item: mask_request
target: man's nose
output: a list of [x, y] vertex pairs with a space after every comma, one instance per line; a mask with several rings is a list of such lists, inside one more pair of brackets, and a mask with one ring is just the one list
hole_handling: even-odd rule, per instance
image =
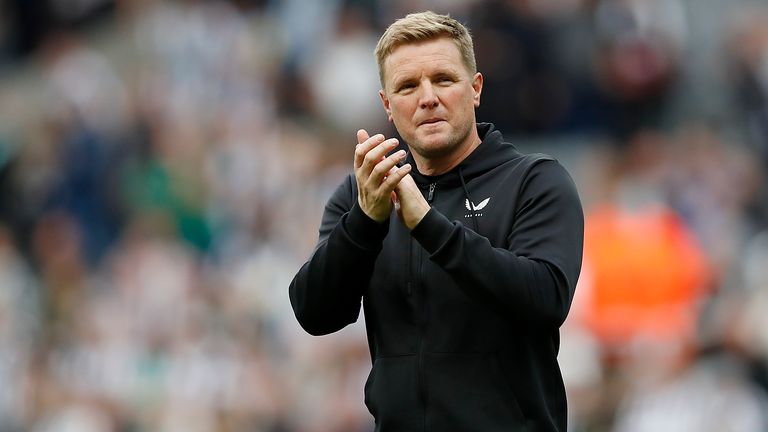
[[425, 109], [434, 108], [439, 104], [439, 100], [435, 92], [431, 82], [424, 82], [421, 87], [422, 91], [420, 97], [419, 104], [421, 108]]

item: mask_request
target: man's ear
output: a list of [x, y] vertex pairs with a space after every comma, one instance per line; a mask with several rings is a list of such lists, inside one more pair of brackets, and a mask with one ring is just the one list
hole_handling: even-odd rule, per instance
[[383, 105], [388, 117], [388, 121], [392, 122], [392, 116], [390, 106], [390, 102], [384, 91], [385, 90], [379, 90], [379, 95]]
[[483, 75], [478, 71], [474, 76], [472, 83], [472, 87], [474, 91], [473, 99], [475, 108], [479, 107], [480, 103], [480, 98], [482, 90], [483, 82]]

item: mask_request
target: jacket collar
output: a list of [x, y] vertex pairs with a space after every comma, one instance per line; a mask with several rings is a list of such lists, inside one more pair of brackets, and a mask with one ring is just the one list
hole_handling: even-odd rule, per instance
[[413, 167], [411, 174], [417, 184], [422, 186], [438, 182], [444, 185], [453, 185], [462, 184], [459, 177], [460, 171], [466, 181], [476, 177], [490, 170], [511, 159], [521, 155], [512, 144], [504, 142], [501, 132], [495, 129], [494, 125], [490, 123], [477, 123], [478, 134], [483, 142], [469, 155], [455, 167], [446, 173], [434, 176], [429, 176], [419, 172], [410, 150], [406, 161]]

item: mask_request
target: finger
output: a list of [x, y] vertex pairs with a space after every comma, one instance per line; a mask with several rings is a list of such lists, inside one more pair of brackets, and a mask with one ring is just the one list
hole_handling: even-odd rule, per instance
[[394, 189], [397, 194], [402, 197], [413, 195], [421, 196], [421, 192], [415, 182], [412, 176], [406, 174], [397, 184]]
[[381, 187], [383, 190], [383, 192], [387, 192], [391, 193], [401, 181], [406, 176], [410, 173], [412, 168], [410, 164], [405, 164], [400, 167], [394, 167], [390, 173], [387, 177], [382, 183]]
[[[390, 138], [380, 143], [372, 148], [364, 155], [363, 160], [359, 168], [362, 168], [364, 173], [370, 174], [374, 167], [386, 157], [386, 154], [395, 149], [399, 143], [396, 138]], [[367, 145], [368, 141], [364, 143], [359, 146], [363, 147]]]
[[381, 183], [391, 170], [401, 161], [405, 159], [406, 155], [406, 150], [400, 150], [383, 159], [374, 166], [369, 176], [368, 181], [375, 186]]
[[[362, 166], [365, 157], [368, 152], [375, 147], [382, 143], [385, 139], [384, 135], [381, 134], [377, 134], [372, 137], [370, 137], [357, 145], [355, 149], [354, 164], [356, 169]], [[358, 140], [362, 134], [358, 133]]]
[[365, 141], [370, 138], [369, 134], [368, 133], [365, 129], [361, 129], [357, 131], [357, 140], [358, 144], [362, 144]]
[[390, 175], [394, 173], [398, 166], [396, 162], [396, 165], [389, 169], [389, 170], [385, 176], [384, 175], [384, 179], [385, 179]]

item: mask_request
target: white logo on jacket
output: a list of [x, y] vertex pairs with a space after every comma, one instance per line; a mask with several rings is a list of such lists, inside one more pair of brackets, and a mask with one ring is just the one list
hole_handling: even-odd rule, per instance
[[465, 205], [466, 209], [472, 211], [476, 211], [484, 209], [487, 205], [489, 203], [490, 197], [489, 197], [479, 203], [480, 204], [471, 203], [469, 199], [465, 199]]
[[488, 204], [490, 200], [490, 197], [483, 200], [478, 204], [473, 203], [468, 199], [465, 200], [465, 205], [466, 209], [472, 212], [463, 216], [466, 218], [473, 217], [478, 217], [483, 216], [483, 213], [478, 212], [484, 209]]

